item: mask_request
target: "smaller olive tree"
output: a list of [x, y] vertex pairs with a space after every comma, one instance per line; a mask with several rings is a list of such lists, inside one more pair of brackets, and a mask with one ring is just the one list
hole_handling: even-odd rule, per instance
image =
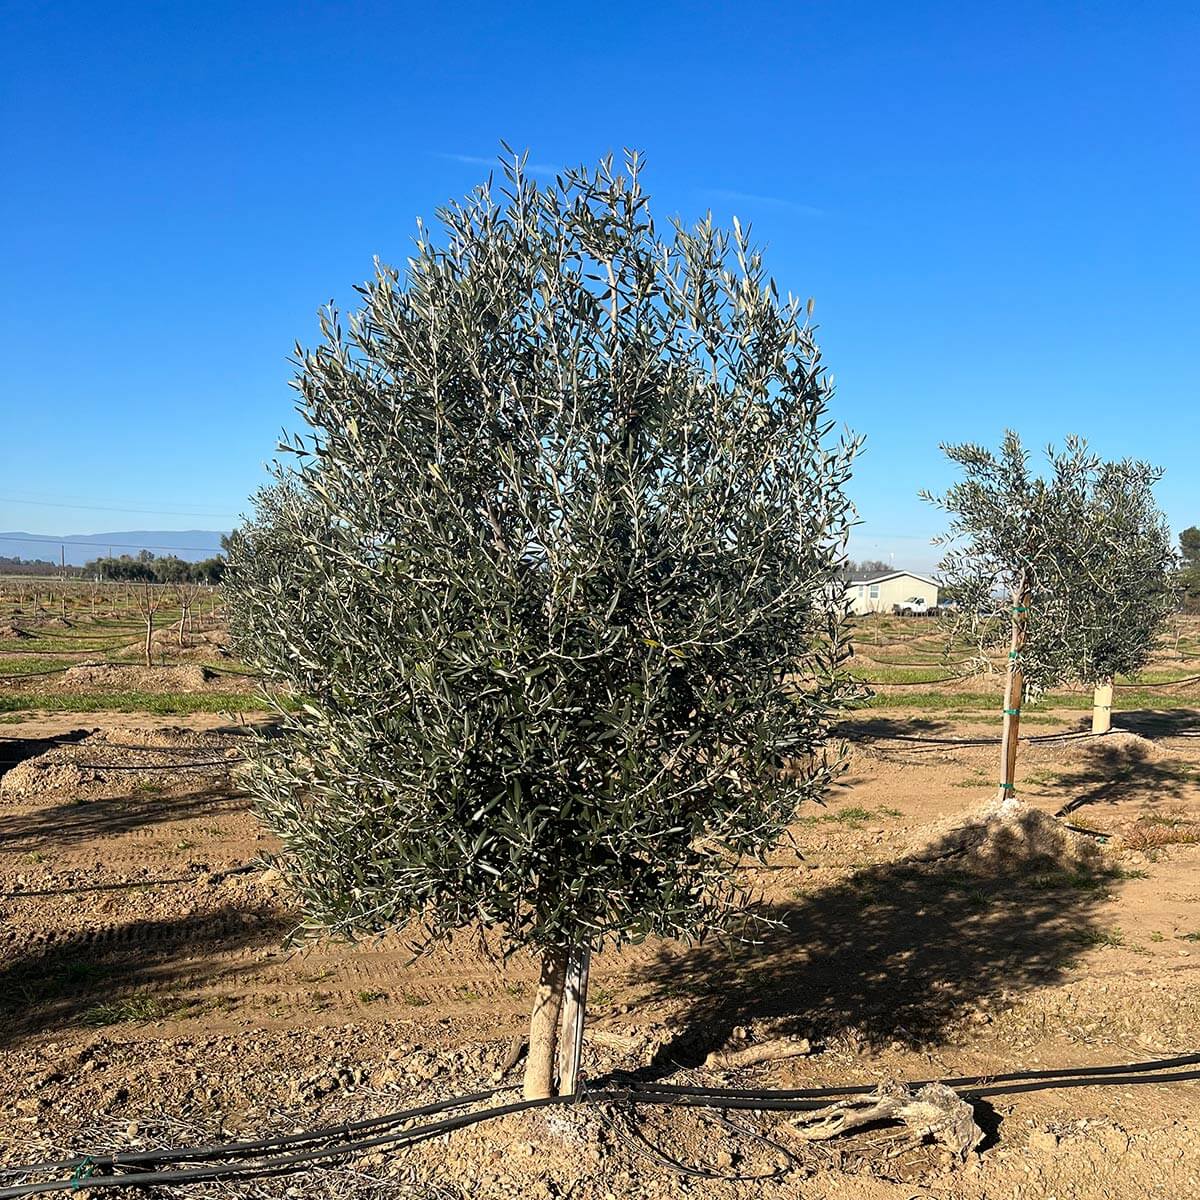
[[970, 633], [986, 657], [1007, 644], [1008, 656], [999, 786], [1001, 797], [1013, 795], [1021, 710], [1025, 696], [1071, 680], [1099, 690], [1094, 702], [1094, 727], [1099, 732], [1109, 728], [1100, 715], [1110, 709], [1112, 677], [1144, 667], [1176, 602], [1172, 578], [1174, 559], [1169, 532], [1152, 494], [1161, 471], [1135, 459], [1106, 462], [1090, 451], [1082, 438], [1068, 437], [1062, 451], [1047, 449], [1048, 472], [1037, 476], [1017, 433], [1008, 430], [998, 454], [975, 444], [942, 446], [948, 458], [962, 469], [963, 477], [939, 497], [924, 491], [923, 497], [951, 515], [940, 572], [961, 601], [952, 623], [952, 636]]

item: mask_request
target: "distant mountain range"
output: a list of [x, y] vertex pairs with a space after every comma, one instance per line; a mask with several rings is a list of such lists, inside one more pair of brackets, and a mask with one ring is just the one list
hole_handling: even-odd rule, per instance
[[174, 555], [186, 561], [198, 561], [220, 553], [220, 540], [223, 531], [195, 530], [144, 531], [140, 530], [84, 534], [44, 535], [17, 531], [0, 532], [0, 556], [36, 560], [48, 560], [57, 564], [64, 553], [67, 565], [80, 566], [111, 551], [114, 556], [129, 555], [134, 558], [144, 549], [159, 557]]

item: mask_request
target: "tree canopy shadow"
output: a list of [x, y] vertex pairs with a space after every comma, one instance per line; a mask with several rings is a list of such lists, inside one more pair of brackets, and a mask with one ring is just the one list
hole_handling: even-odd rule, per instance
[[106, 837], [118, 836], [132, 830], [176, 821], [206, 818], [243, 810], [246, 802], [240, 794], [223, 785], [218, 787], [205, 786], [183, 794], [167, 795], [151, 792], [81, 801], [62, 801], [32, 810], [27, 809], [0, 818], [0, 848], [57, 849]]
[[1155, 710], [1133, 710], [1113, 713], [1113, 726], [1151, 739], [1200, 735], [1200, 709], [1175, 708]]
[[93, 732], [89, 729], [77, 729], [69, 732], [48, 737], [36, 737], [4, 736], [0, 737], [0, 780], [9, 771], [24, 761], [38, 756], [58, 745], [80, 743]]
[[910, 740], [948, 731], [952, 728], [949, 722], [926, 717], [913, 717], [901, 719], [883, 716], [876, 716], [871, 718], [850, 719], [839, 722], [831, 730], [832, 735], [852, 743], [879, 739]]
[[1197, 788], [1197, 774], [1189, 764], [1175, 760], [1156, 758], [1153, 746], [1146, 744], [1117, 744], [1101, 741], [1088, 747], [1088, 760], [1074, 771], [1058, 773], [1055, 780], [1056, 789], [1084, 789], [1057, 810], [1057, 815], [1063, 816], [1088, 806], [1134, 800], [1157, 802], [1180, 799]]
[[1094, 935], [1094, 912], [1101, 896], [1112, 884], [1093, 846], [1071, 838], [1050, 817], [1024, 808], [1018, 818], [973, 820], [906, 860], [859, 869], [843, 881], [765, 908], [761, 914], [775, 923], [753, 947], [706, 942], [682, 951], [664, 949], [648, 973], [656, 999], [685, 998], [684, 1034], [664, 1049], [652, 1071], [700, 1063], [708, 1052], [725, 1043], [733, 1027], [763, 1019], [779, 1032], [824, 1040], [849, 1033], [872, 1045], [898, 1040], [913, 1047], [937, 1044], [984, 999], [1048, 984], [1059, 978]]
[[124, 1002], [136, 997], [148, 1008], [146, 1015], [181, 1015], [203, 1002], [173, 995], [172, 988], [191, 990], [253, 969], [240, 950], [279, 945], [296, 922], [276, 909], [228, 904], [212, 911], [180, 917], [133, 921], [108, 929], [79, 931], [0, 955], [0, 1046], [11, 1046], [30, 1035], [106, 1020], [105, 1014]]

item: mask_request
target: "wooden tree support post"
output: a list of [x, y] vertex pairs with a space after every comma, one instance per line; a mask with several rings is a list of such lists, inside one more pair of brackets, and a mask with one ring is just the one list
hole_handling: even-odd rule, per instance
[[1113, 683], [1111, 679], [1097, 685], [1094, 691], [1092, 717], [1092, 734], [1103, 734], [1109, 732], [1112, 726], [1111, 718], [1113, 698]]
[[1023, 575], [1019, 585], [1014, 591], [1011, 619], [1011, 633], [1005, 693], [1001, 746], [1000, 777], [998, 799], [1002, 801], [1016, 795], [1015, 777], [1021, 713], [1025, 689], [1025, 683], [1022, 654], [1026, 639], [1030, 593], [1027, 577]]
[[558, 1054], [558, 1095], [573, 1095], [577, 1092], [581, 1077], [580, 1069], [582, 1053], [590, 961], [590, 948], [584, 946], [572, 948], [568, 964], [564, 992]]

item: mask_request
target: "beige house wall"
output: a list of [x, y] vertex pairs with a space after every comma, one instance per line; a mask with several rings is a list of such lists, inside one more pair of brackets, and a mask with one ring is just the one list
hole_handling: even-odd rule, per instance
[[864, 615], [872, 613], [891, 613], [894, 605], [902, 604], [915, 597], [922, 598], [931, 606], [938, 604], [938, 586], [914, 575], [903, 573], [891, 578], [885, 578], [875, 583], [869, 581], [847, 584], [847, 594], [854, 615]]

